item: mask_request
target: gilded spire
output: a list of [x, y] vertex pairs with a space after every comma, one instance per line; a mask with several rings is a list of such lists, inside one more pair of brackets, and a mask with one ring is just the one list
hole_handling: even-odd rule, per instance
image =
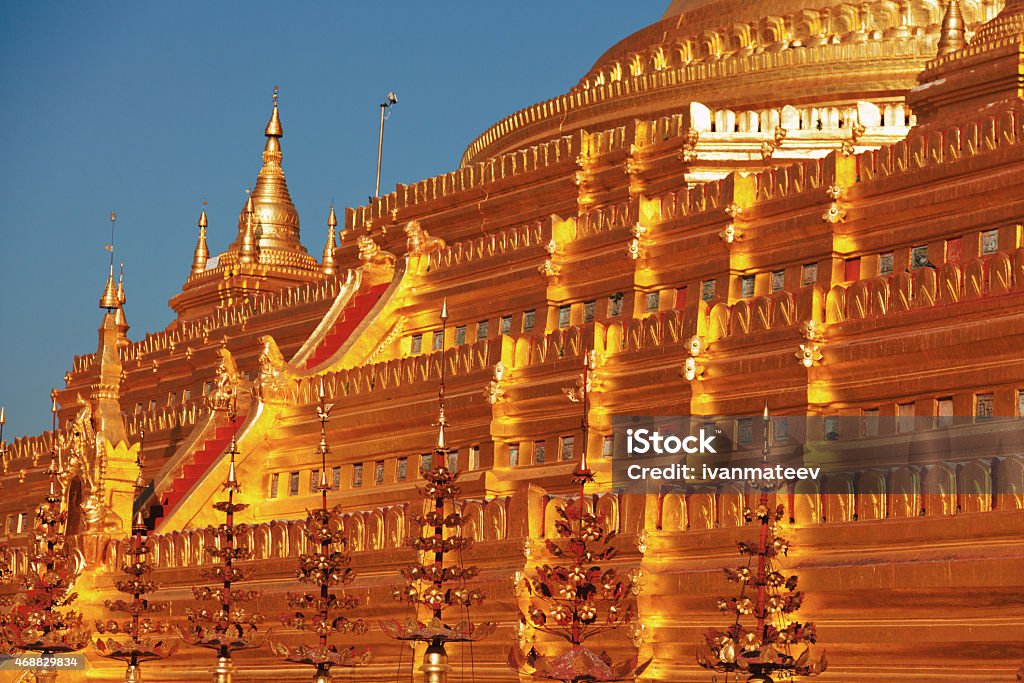
[[961, 49], [966, 45], [965, 34], [965, 23], [958, 0], [948, 0], [941, 26], [937, 55], [940, 57], [954, 52]]
[[[441, 350], [441, 356], [440, 377], [438, 397], [439, 412], [437, 425], [438, 427], [438, 435], [436, 446], [437, 451], [447, 451], [447, 445], [445, 431], [447, 424], [445, 413], [445, 375], [444, 346], [442, 341]], [[442, 323], [442, 338], [443, 340], [449, 313], [448, 315], [447, 299], [444, 298], [440, 319]], [[447, 462], [439, 466], [446, 466]]]
[[336, 233], [337, 219], [334, 206], [332, 203], [330, 210], [328, 221], [328, 237], [324, 248], [321, 269], [325, 275], [334, 275], [336, 264], [334, 254], [336, 247]]
[[112, 262], [109, 267], [109, 272], [108, 279], [99, 303], [100, 308], [105, 309], [109, 312], [119, 308], [120, 304], [117, 288], [115, 284], [113, 266]]
[[124, 262], [120, 261], [120, 273], [116, 293], [121, 308], [126, 302], [126, 296], [124, 286]]
[[254, 223], [254, 212], [251, 210], [252, 206], [251, 194], [247, 204], [247, 209], [245, 217], [245, 224], [241, 240], [240, 251], [240, 259], [242, 263], [251, 263], [255, 262], [257, 257], [256, 250], [256, 237]]
[[198, 275], [204, 272], [209, 258], [209, 253], [206, 236], [208, 221], [205, 209], [203, 209], [198, 221], [199, 235], [194, 253], [194, 258], [192, 268], [192, 275]]

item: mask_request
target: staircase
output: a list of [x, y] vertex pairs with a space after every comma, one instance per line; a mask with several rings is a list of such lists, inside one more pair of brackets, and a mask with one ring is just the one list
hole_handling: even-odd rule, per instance
[[334, 355], [377, 302], [389, 285], [386, 283], [369, 288], [366, 292], [356, 295], [342, 311], [338, 318], [305, 362], [305, 369], [309, 369], [319, 365]]
[[244, 423], [245, 415], [238, 415], [234, 424], [215, 427], [213, 435], [204, 441], [191, 455], [182, 468], [181, 474], [175, 478], [168, 489], [157, 494], [156, 501], [150, 506], [147, 527], [151, 530], [155, 529], [165, 517], [169, 515], [180, 501], [186, 496], [193, 486], [204, 474], [230, 443], [232, 435], [238, 426]]

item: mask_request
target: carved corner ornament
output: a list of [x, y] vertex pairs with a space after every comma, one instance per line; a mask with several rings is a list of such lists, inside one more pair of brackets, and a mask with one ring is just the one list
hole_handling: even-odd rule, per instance
[[406, 247], [407, 251], [410, 256], [419, 256], [437, 252], [445, 248], [446, 244], [442, 238], [431, 236], [422, 226], [418, 220], [411, 220], [405, 225], [404, 230], [407, 237]]
[[703, 380], [703, 374], [705, 370], [705, 366], [699, 362], [700, 357], [705, 349], [704, 339], [698, 335], [694, 335], [687, 343], [687, 350], [689, 354], [683, 363], [681, 371], [682, 376], [689, 382], [699, 379]]
[[559, 275], [562, 267], [554, 262], [554, 258], [561, 246], [552, 238], [545, 246], [545, 250], [548, 254], [548, 258], [538, 267], [538, 271], [545, 277], [550, 278]]
[[831, 201], [829, 206], [822, 216], [822, 220], [831, 224], [834, 224], [845, 221], [847, 213], [844, 206], [846, 198], [846, 191], [844, 187], [837, 185], [832, 185], [826, 190], [827, 194]]
[[723, 230], [719, 232], [719, 238], [727, 245], [731, 245], [738, 239], [742, 237], [742, 233], [736, 226], [735, 221], [743, 212], [743, 208], [735, 203], [730, 203], [724, 210], [733, 220], [728, 223]]
[[805, 368], [810, 368], [819, 365], [823, 358], [819, 345], [813, 342], [799, 345], [799, 349], [794, 355]]
[[644, 227], [639, 223], [636, 224], [630, 228], [631, 239], [627, 245], [627, 255], [633, 260], [642, 259], [645, 255], [645, 249], [643, 245], [644, 235], [648, 232], [648, 228]]
[[769, 160], [773, 157], [776, 147], [775, 142], [764, 141], [761, 145], [760, 150], [761, 158], [764, 160]]
[[683, 163], [691, 163], [697, 160], [698, 154], [696, 149], [700, 136], [699, 131], [691, 127], [683, 136], [681, 150], [678, 156]]
[[485, 386], [483, 391], [483, 395], [488, 404], [495, 405], [505, 399], [505, 392], [502, 384], [506, 377], [506, 370], [503, 363], [500, 361], [494, 365], [492, 377]]

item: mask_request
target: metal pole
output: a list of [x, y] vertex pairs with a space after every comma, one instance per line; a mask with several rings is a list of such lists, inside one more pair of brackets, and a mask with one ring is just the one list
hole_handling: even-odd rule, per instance
[[376, 180], [374, 197], [379, 197], [380, 178], [382, 157], [382, 151], [384, 132], [385, 112], [388, 105], [386, 102], [380, 105], [380, 122], [379, 139], [376, 172]]

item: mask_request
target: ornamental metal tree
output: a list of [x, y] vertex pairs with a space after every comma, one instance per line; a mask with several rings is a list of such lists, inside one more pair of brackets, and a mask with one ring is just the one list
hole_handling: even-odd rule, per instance
[[[433, 503], [433, 510], [426, 514], [417, 514], [412, 518], [424, 530], [420, 536], [411, 538], [407, 543], [418, 552], [420, 560], [401, 571], [408, 582], [404, 589], [396, 589], [394, 598], [406, 601], [415, 608], [424, 607], [430, 616], [425, 622], [414, 617], [403, 622], [391, 620], [379, 623], [385, 633], [398, 640], [428, 643], [421, 669], [425, 683], [445, 683], [448, 669], [446, 644], [454, 642], [472, 642], [483, 638], [493, 632], [496, 624], [489, 622], [474, 624], [469, 617], [469, 608], [485, 599], [482, 593], [466, 586], [466, 582], [478, 574], [477, 568], [460, 566], [460, 562], [445, 561], [453, 552], [458, 557], [472, 546], [472, 539], [462, 536], [463, 519], [457, 507], [461, 490], [455, 483], [457, 476], [448, 466], [449, 449], [446, 441], [445, 430], [447, 424], [444, 405], [444, 360], [442, 352], [439, 391], [438, 438], [432, 454], [431, 467], [422, 473], [427, 483], [418, 489], [421, 497]], [[466, 619], [453, 624], [445, 615], [453, 610], [464, 610]], [[443, 333], [448, 316], [447, 306], [445, 302], [441, 315]]]
[[[125, 683], [139, 683], [142, 679], [140, 666], [142, 662], [158, 660], [174, 655], [178, 642], [169, 643], [164, 636], [172, 631], [170, 623], [149, 616], [166, 609], [166, 602], [152, 602], [148, 596], [159, 587], [150, 577], [154, 568], [149, 558], [151, 546], [146, 525], [141, 510], [136, 515], [130, 537], [121, 543], [124, 556], [121, 571], [126, 577], [115, 582], [115, 589], [128, 595], [131, 599], [105, 600], [105, 606], [109, 611], [128, 615], [128, 619], [120, 623], [114, 619], [95, 621], [96, 631], [102, 635], [119, 636], [98, 639], [93, 643], [101, 656], [126, 663]], [[138, 500], [146, 484], [142, 477], [142, 445], [137, 460], [139, 472], [135, 485]], [[140, 436], [144, 441], [144, 431]]]
[[59, 491], [58, 480], [59, 470], [56, 446], [56, 399], [52, 404], [54, 444], [51, 450], [51, 461], [47, 471], [49, 487], [45, 500], [35, 511], [34, 544], [26, 572], [20, 578], [26, 589], [18, 597], [11, 611], [0, 619], [0, 639], [9, 650], [39, 654], [42, 665], [33, 672], [37, 683], [51, 683], [57, 679], [57, 670], [50, 664], [56, 656], [80, 651], [87, 645], [91, 634], [80, 613], [67, 607], [78, 598], [72, 587], [83, 569], [81, 553], [74, 549], [66, 535], [67, 512], [63, 508], [63, 498]]
[[302, 644], [290, 647], [281, 643], [273, 643], [272, 648], [277, 655], [288, 661], [315, 667], [313, 683], [329, 683], [333, 667], [355, 667], [368, 664], [371, 652], [366, 648], [340, 648], [329, 640], [332, 635], [338, 633], [366, 633], [366, 624], [360, 620], [350, 620], [340, 613], [358, 606], [358, 599], [343, 592], [333, 593], [330, 588], [350, 584], [356, 576], [350, 567], [351, 555], [346, 551], [347, 541], [340, 515], [340, 506], [327, 508], [327, 494], [334, 487], [328, 482], [326, 456], [330, 451], [326, 438], [326, 425], [333, 405], [325, 403], [324, 385], [321, 378], [317, 412], [320, 422], [321, 439], [317, 451], [321, 457], [320, 479], [317, 488], [321, 493], [321, 507], [308, 511], [304, 532], [312, 550], [300, 556], [296, 574], [299, 581], [317, 587], [317, 593], [288, 593], [288, 604], [295, 609], [293, 614], [280, 617], [283, 623], [301, 631], [311, 631], [317, 635], [317, 643], [313, 647]]
[[[218, 562], [214, 566], [201, 568], [200, 575], [220, 586], [192, 587], [194, 599], [214, 603], [211, 607], [185, 610], [190, 626], [178, 629], [183, 640], [192, 645], [214, 651], [218, 659], [213, 674], [213, 683], [231, 683], [234, 668], [232, 660], [233, 652], [259, 647], [262, 643], [262, 635], [258, 629], [264, 618], [259, 612], [248, 610], [245, 605], [256, 600], [260, 595], [259, 591], [237, 589], [234, 585], [251, 577], [254, 569], [239, 567], [234, 563], [251, 558], [251, 549], [238, 543], [237, 534], [248, 526], [234, 523], [234, 515], [249, 506], [235, 502], [235, 494], [242, 490], [236, 476], [235, 459], [238, 454], [236, 436], [233, 432], [228, 454], [230, 458], [228, 475], [222, 486], [227, 498], [214, 504], [212, 508], [225, 514], [225, 522], [217, 527], [207, 527], [217, 541], [214, 547], [207, 547], [206, 552]], [[237, 433], [235, 403], [233, 399], [229, 408], [231, 422]]]
[[[827, 668], [826, 657], [813, 658], [809, 646], [817, 641], [814, 623], [799, 623], [792, 616], [800, 607], [804, 595], [797, 590], [797, 576], [785, 576], [779, 569], [776, 559], [787, 554], [789, 542], [778, 533], [778, 524], [786, 512], [782, 504], [770, 510], [768, 493], [771, 489], [762, 483], [752, 484], [760, 487], [761, 492], [756, 509], [743, 511], [748, 524], [756, 518], [759, 523], [759, 536], [755, 543], [742, 542], [738, 544], [740, 553], [747, 558], [747, 563], [737, 569], [725, 569], [728, 580], [741, 584], [739, 597], [719, 600], [718, 606], [723, 612], [735, 615], [735, 621], [724, 630], [710, 629], [705, 636], [705, 642], [697, 654], [698, 663], [705, 668], [721, 673], [747, 676], [746, 683], [768, 683], [797, 676], [817, 676]], [[764, 414], [764, 442], [762, 465], [766, 467], [769, 454], [770, 420], [766, 406]], [[752, 627], [743, 621], [754, 620]]]
[[559, 538], [546, 540], [547, 551], [561, 563], [537, 567], [535, 577], [523, 579], [523, 585], [531, 600], [526, 614], [520, 613], [520, 622], [537, 631], [563, 638], [570, 647], [558, 654], [542, 654], [534, 647], [525, 653], [518, 644], [510, 649], [508, 665], [519, 673], [537, 678], [571, 683], [633, 680], [649, 666], [651, 659], [639, 663], [637, 654], [622, 662], [614, 662], [606, 652], [596, 652], [583, 644], [601, 634], [619, 629], [633, 621], [636, 615], [634, 597], [639, 588], [631, 578], [622, 579], [615, 568], [601, 566], [617, 554], [613, 543], [616, 533], [606, 531], [596, 516], [587, 510], [585, 503], [586, 486], [594, 482], [594, 475], [587, 465], [587, 443], [589, 435], [589, 399], [595, 355], [593, 351], [584, 356], [584, 370], [577, 387], [565, 391], [571, 401], [582, 403], [583, 413], [581, 424], [583, 447], [580, 461], [572, 476], [572, 482], [578, 486], [578, 498], [559, 508], [555, 528]]

